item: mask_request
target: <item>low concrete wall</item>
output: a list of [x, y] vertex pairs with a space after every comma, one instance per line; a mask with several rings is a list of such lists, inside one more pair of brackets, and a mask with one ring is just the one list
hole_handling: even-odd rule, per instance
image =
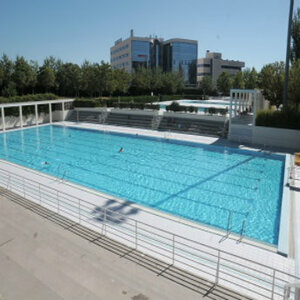
[[[10, 129], [20, 127], [20, 120], [19, 116], [6, 116], [5, 119], [5, 127], [6, 129]], [[69, 110], [64, 110], [64, 116], [62, 111], [53, 111], [52, 114], [52, 120], [53, 122], [66, 120], [71, 111]], [[27, 115], [23, 115], [23, 126], [32, 126], [36, 125], [35, 114], [31, 114]], [[39, 114], [38, 123], [40, 124], [49, 123], [50, 121], [49, 114], [47, 113], [41, 113]], [[2, 131], [2, 119], [0, 116], [0, 128]]]
[[157, 116], [157, 115], [169, 117], [180, 118], [195, 119], [199, 120], [215, 121], [224, 123], [225, 119], [226, 121], [226, 116], [210, 115], [205, 115], [189, 113], [179, 112], [165, 112], [161, 110], [149, 110], [127, 109], [123, 109], [103, 108], [75, 108], [75, 110], [80, 111], [84, 111], [105, 112], [109, 112], [123, 114], [147, 115]]
[[300, 130], [285, 129], [279, 128], [268, 127], [258, 126], [252, 126], [231, 124], [231, 126], [228, 138], [233, 141], [264, 145], [267, 146], [272, 146], [289, 149], [300, 150]]
[[253, 131], [253, 137], [252, 139], [253, 143], [257, 144], [261, 144], [273, 146], [283, 147], [300, 150], [300, 130], [285, 129], [268, 127], [256, 126], [254, 126]]

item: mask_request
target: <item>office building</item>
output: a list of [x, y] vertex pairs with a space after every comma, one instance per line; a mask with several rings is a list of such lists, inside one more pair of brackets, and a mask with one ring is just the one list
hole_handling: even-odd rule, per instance
[[197, 41], [185, 39], [172, 39], [165, 41], [161, 38], [153, 37], [135, 37], [132, 29], [131, 31], [130, 37], [124, 40], [120, 39], [116, 41], [114, 46], [110, 48], [111, 60], [111, 64], [112, 68], [123, 68], [130, 73], [139, 67], [154, 68], [160, 67], [164, 71], [180, 71], [183, 73], [185, 84], [190, 85], [196, 85], [196, 68], [198, 45]]
[[213, 82], [216, 86], [217, 80], [218, 78], [221, 73], [225, 71], [226, 72], [231, 76], [233, 76], [240, 71], [241, 71], [245, 64], [244, 62], [231, 60], [226, 60], [222, 59], [222, 55], [221, 53], [211, 52], [207, 50], [205, 58], [201, 58], [197, 60], [197, 82], [199, 83], [205, 75], [206, 76], [211, 76]]

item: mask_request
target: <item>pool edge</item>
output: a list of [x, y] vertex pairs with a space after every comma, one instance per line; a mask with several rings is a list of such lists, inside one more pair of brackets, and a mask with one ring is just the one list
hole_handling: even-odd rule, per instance
[[290, 199], [289, 178], [289, 174], [290, 154], [286, 154], [284, 171], [282, 198], [281, 204], [280, 223], [278, 241], [278, 253], [285, 256], [288, 256], [289, 252], [289, 242], [290, 220]]

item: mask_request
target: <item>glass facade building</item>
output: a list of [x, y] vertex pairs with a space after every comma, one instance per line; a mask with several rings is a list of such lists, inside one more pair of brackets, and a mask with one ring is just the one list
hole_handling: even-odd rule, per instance
[[140, 67], [144, 67], [146, 68], [150, 66], [150, 43], [151, 42], [147, 41], [131, 40], [131, 56], [132, 66], [135, 70], [136, 69], [140, 66]]
[[197, 57], [198, 45], [197, 41], [182, 39], [173, 39], [165, 41], [159, 38], [145, 37], [146, 38], [133, 36], [133, 31], [131, 31], [131, 36], [125, 40], [119, 39], [111, 49], [111, 62], [112, 68], [123, 68], [129, 73], [140, 67], [151, 68], [161, 68], [164, 72], [179, 71], [182, 73], [186, 85], [195, 85], [197, 81]]
[[164, 71], [178, 71], [182, 72], [184, 79], [185, 84], [192, 84], [190, 85], [196, 84], [197, 62], [197, 51], [198, 51], [196, 43], [183, 42], [177, 41], [172, 42], [166, 42], [164, 46]]

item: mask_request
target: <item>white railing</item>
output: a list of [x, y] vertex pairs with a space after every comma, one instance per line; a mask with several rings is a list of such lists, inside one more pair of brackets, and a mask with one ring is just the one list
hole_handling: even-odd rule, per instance
[[294, 290], [294, 298], [295, 300], [300, 300], [300, 281], [298, 281], [296, 282], [287, 284], [285, 287], [284, 292], [284, 300], [286, 300], [293, 299], [293, 298], [291, 298], [292, 291]]
[[300, 279], [293, 275], [283, 271], [205, 244], [199, 242], [134, 219], [115, 210], [96, 206], [95, 204], [30, 179], [0, 168], [0, 186], [49, 209], [81, 225], [98, 232], [102, 235], [122, 243], [131, 248], [149, 255], [208, 280], [216, 285], [218, 284], [257, 299], [284, 299], [285, 293], [285, 286], [289, 283]]

